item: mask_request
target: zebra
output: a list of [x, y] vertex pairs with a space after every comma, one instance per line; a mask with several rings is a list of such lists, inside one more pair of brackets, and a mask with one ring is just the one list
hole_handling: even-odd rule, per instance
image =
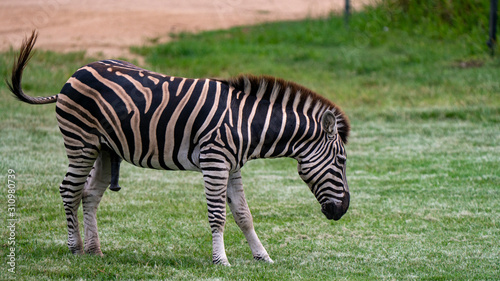
[[[9, 88], [18, 100], [31, 104], [56, 103], [56, 116], [63, 138], [69, 164], [66, 175], [59, 188], [67, 218], [68, 248], [72, 253], [103, 255], [98, 235], [96, 212], [106, 188], [119, 189], [118, 180], [121, 159], [136, 166], [164, 170], [194, 170], [202, 173], [207, 204], [209, 225], [212, 233], [212, 260], [214, 264], [230, 265], [226, 255], [223, 237], [227, 204], [246, 239], [255, 259], [273, 263], [254, 230], [253, 219], [246, 200], [242, 184], [241, 169], [247, 161], [260, 158], [290, 157], [296, 159], [300, 178], [306, 183], [320, 204], [322, 213], [329, 219], [339, 220], [349, 208], [350, 195], [346, 177], [346, 149], [350, 127], [348, 118], [339, 107], [327, 99], [296, 83], [268, 76], [241, 75], [227, 79], [194, 79], [169, 76], [143, 69], [127, 62], [116, 60], [102, 60], [81, 67], [68, 79], [59, 94], [47, 97], [32, 97], [25, 94], [21, 86], [23, 71], [31, 57], [38, 34], [35, 29], [29, 38], [25, 38], [13, 67]], [[84, 245], [81, 238], [77, 214], [80, 202], [83, 206], [84, 226]]]

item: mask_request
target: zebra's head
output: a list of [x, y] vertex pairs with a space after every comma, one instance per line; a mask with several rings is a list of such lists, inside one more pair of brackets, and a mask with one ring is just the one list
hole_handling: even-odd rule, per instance
[[321, 121], [322, 131], [319, 138], [307, 155], [298, 161], [298, 172], [300, 176], [309, 187], [321, 205], [322, 211], [328, 219], [339, 220], [346, 213], [349, 206], [350, 196], [346, 176], [346, 152], [344, 146], [347, 141], [347, 137], [349, 129], [349, 125], [342, 113], [336, 115], [334, 111], [327, 110], [323, 113]]

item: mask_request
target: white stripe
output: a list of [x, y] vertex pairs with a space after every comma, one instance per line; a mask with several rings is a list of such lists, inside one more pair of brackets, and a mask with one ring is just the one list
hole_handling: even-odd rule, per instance
[[[281, 139], [285, 130], [287, 119], [287, 105], [290, 94], [291, 91], [289, 87], [287, 87], [283, 95], [282, 106], [282, 118], [283, 118], [280, 130], [278, 136], [267, 153], [266, 152], [265, 158], [267, 158], [271, 156], [275, 151], [276, 147], [278, 143]], [[296, 129], [298, 128], [296, 125]]]
[[[176, 166], [173, 161], [174, 157], [178, 157], [173, 155], [173, 150], [175, 142], [175, 126], [180, 114], [185, 106], [189, 100], [193, 92], [198, 81], [196, 78], [188, 90], [184, 95], [179, 103], [175, 108], [179, 109], [174, 111], [168, 123], [165, 135], [164, 154], [165, 163], [171, 163], [172, 166]], [[179, 95], [181, 91], [181, 85], [180, 84], [176, 94]], [[182, 84], [184, 83], [186, 79], [183, 79]], [[180, 167], [174, 167], [177, 169]]]

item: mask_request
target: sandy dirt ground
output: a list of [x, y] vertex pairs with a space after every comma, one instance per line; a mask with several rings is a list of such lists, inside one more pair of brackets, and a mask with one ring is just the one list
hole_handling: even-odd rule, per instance
[[[161, 42], [169, 40], [169, 34], [185, 31], [194, 32], [280, 20], [288, 20], [324, 16], [333, 11], [341, 13], [344, 8], [345, 0], [208, 0], [196, 0], [32, 0], [0, 0], [0, 51], [18, 47], [25, 35], [36, 29], [40, 32], [36, 48], [67, 52], [71, 51], [84, 50], [89, 54], [107, 57], [128, 57], [128, 46], [145, 44], [152, 38]], [[374, 0], [350, 0], [351, 6], [355, 9], [359, 9]]]

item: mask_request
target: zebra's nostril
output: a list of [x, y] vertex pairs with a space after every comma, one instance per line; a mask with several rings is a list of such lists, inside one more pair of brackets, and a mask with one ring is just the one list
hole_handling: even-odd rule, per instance
[[329, 202], [322, 205], [322, 211], [327, 218], [327, 219], [331, 220], [331, 219], [335, 220], [339, 220], [342, 217], [343, 213], [344, 212], [341, 212], [340, 204], [337, 204], [333, 202]]
[[349, 195], [347, 192], [346, 195], [342, 201], [331, 200], [321, 205], [323, 214], [330, 220], [338, 220], [346, 213], [349, 206]]

